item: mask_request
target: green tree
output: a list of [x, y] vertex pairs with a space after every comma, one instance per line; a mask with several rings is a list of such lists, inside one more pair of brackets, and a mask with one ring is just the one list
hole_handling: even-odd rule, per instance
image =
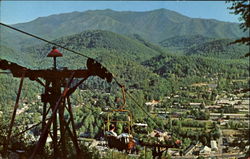
[[[231, 2], [232, 4], [232, 6], [228, 8], [231, 10], [233, 10], [233, 12], [232, 13], [236, 15], [240, 15], [240, 16], [239, 20], [243, 23], [240, 24], [241, 29], [249, 34], [250, 22], [250, 13], [249, 0], [243, 0], [239, 1], [235, 0], [230, 0], [226, 2]], [[236, 40], [231, 44], [237, 43], [241, 43], [245, 44], [249, 46], [250, 44], [250, 38], [249, 36], [247, 37], [243, 37], [240, 39]], [[250, 52], [249, 52], [244, 56], [250, 56]]]

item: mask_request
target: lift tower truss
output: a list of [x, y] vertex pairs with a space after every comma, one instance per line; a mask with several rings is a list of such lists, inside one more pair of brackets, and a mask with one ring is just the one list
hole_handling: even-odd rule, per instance
[[[42, 128], [40, 137], [35, 146], [29, 159], [34, 159], [38, 153], [42, 153], [48, 136], [51, 136], [52, 140], [53, 154], [53, 158], [67, 158], [67, 148], [65, 147], [69, 141], [65, 139], [70, 138], [74, 146], [74, 147], [79, 159], [81, 155], [81, 150], [78, 143], [77, 138], [74, 121], [71, 102], [70, 101], [70, 96], [88, 77], [93, 76], [98, 76], [110, 82], [111, 82], [113, 77], [112, 74], [107, 71], [107, 69], [93, 59], [88, 58], [87, 63], [87, 70], [70, 70], [66, 69], [60, 70], [56, 68], [55, 59], [54, 57], [54, 68], [45, 70], [32, 70], [11, 62], [4, 60], [0, 59], [0, 69], [5, 70], [10, 70], [13, 76], [17, 78], [21, 78], [19, 89], [17, 96], [16, 102], [9, 127], [7, 138], [5, 144], [5, 150], [7, 150], [10, 143], [12, 131], [14, 124], [15, 118], [24, 78], [28, 78], [33, 81], [36, 81], [44, 87], [44, 91], [41, 95], [41, 102], [43, 103], [42, 122]], [[64, 113], [68, 110], [69, 119], [65, 119]], [[73, 85], [73, 79], [78, 79], [77, 83]]]

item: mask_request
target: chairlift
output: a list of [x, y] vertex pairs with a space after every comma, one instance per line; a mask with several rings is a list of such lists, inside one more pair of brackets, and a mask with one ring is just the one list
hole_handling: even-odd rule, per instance
[[[123, 105], [121, 106], [117, 109], [115, 109], [107, 111], [107, 120], [105, 120], [104, 125], [104, 135], [105, 139], [107, 142], [109, 147], [118, 149], [120, 151], [124, 150], [127, 151], [127, 152], [132, 150], [135, 146], [135, 142], [133, 138], [134, 137], [128, 137], [128, 140], [125, 139], [125, 137], [117, 138], [117, 136], [109, 135], [106, 134], [106, 132], [110, 131], [110, 125], [113, 124], [117, 126], [119, 124], [117, 123], [122, 123], [128, 128], [128, 132], [129, 136], [132, 136], [132, 115], [130, 111], [125, 109], [126, 102], [125, 97], [125, 93], [124, 86], [122, 86], [121, 89], [122, 89], [123, 99]], [[118, 116], [123, 119], [123, 120], [115, 118]]]

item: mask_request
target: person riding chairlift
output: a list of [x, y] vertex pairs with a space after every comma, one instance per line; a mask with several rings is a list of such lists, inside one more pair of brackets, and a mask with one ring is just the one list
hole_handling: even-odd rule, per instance
[[124, 132], [119, 135], [118, 138], [119, 139], [125, 138], [123, 139], [125, 139], [125, 143], [128, 143], [129, 141], [129, 137], [131, 137], [133, 136], [129, 134], [129, 130], [128, 127], [125, 127], [124, 130]]
[[112, 123], [109, 127], [109, 131], [106, 132], [106, 135], [110, 136], [114, 136], [117, 137], [117, 133], [115, 131], [115, 125], [113, 124]]

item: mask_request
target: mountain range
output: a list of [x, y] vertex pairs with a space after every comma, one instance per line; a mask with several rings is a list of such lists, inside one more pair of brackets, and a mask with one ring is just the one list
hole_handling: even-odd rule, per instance
[[[32, 21], [25, 23], [21, 23], [13, 25], [12, 26], [36, 35], [41, 36], [50, 40], [56, 39], [60, 37], [74, 34], [89, 30], [94, 30], [98, 29], [110, 31], [128, 36], [135, 34], [139, 35], [144, 39], [150, 42], [157, 43], [164, 41], [166, 39], [177, 36], [201, 35], [206, 37], [215, 38], [239, 38], [245, 34], [240, 29], [238, 24], [220, 21], [212, 19], [207, 19], [191, 18], [180, 14], [176, 12], [165, 9], [159, 9], [151, 11], [140, 12], [126, 11], [115, 11], [108, 9], [106, 10], [94, 10], [82, 12], [76, 12], [53, 15], [45, 17], [40, 17]], [[37, 42], [29, 37], [1, 27], [1, 31], [3, 43], [17, 46], [28, 45]]]

